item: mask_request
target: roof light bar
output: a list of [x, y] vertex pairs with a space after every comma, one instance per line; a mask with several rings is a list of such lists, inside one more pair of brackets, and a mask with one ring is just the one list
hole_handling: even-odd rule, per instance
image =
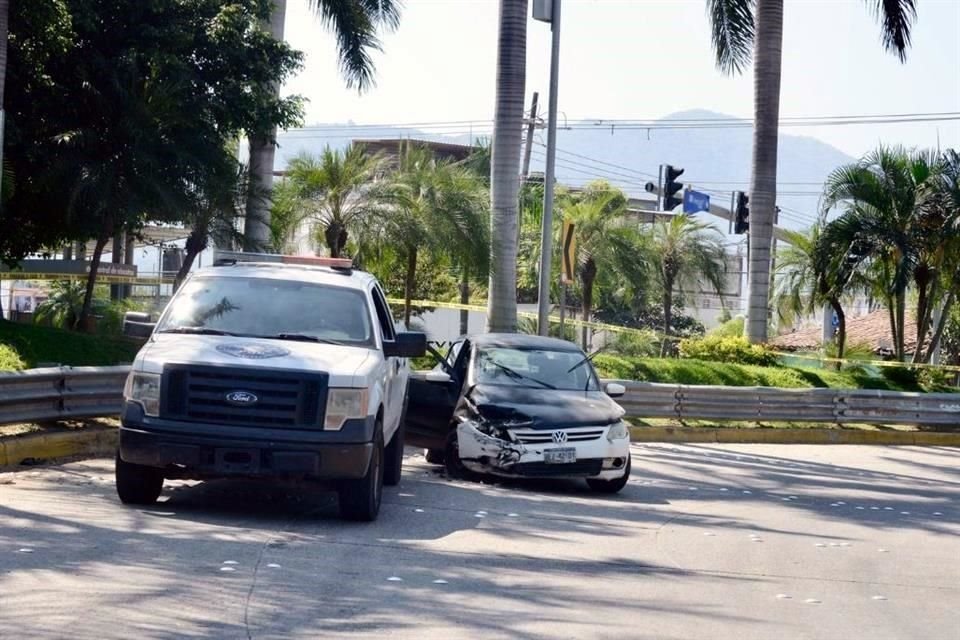
[[274, 263], [310, 266], [324, 266], [336, 269], [353, 269], [353, 261], [348, 258], [337, 258], [310, 256], [302, 256], [231, 251], [215, 250], [214, 255], [214, 265], [228, 265], [240, 263]]

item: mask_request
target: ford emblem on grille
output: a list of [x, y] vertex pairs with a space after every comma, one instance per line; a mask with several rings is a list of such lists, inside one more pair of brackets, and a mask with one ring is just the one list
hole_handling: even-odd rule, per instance
[[553, 441], [558, 444], [562, 444], [567, 442], [567, 433], [564, 431], [555, 431], [552, 435]]
[[230, 404], [238, 406], [251, 406], [257, 404], [259, 399], [255, 394], [245, 391], [233, 391], [225, 394], [225, 400]]

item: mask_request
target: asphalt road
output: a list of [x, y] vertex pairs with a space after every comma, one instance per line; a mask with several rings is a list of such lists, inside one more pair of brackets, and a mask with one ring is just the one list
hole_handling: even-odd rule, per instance
[[338, 521], [333, 495], [316, 489], [278, 489], [247, 482], [169, 483], [157, 507], [142, 509], [120, 506], [113, 489], [111, 460], [94, 460], [0, 475], [0, 638], [325, 638], [386, 636], [404, 638], [726, 638], [960, 639], [960, 450], [944, 448], [740, 445], [634, 445], [632, 483], [617, 497], [592, 496], [580, 483], [488, 484], [447, 481], [418, 455], [410, 454], [401, 487], [388, 489], [379, 521], [365, 526]]

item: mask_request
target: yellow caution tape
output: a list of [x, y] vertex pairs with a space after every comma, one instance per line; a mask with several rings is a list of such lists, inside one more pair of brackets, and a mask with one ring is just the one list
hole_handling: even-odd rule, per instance
[[827, 363], [854, 364], [858, 365], [884, 367], [924, 368], [930, 368], [947, 371], [960, 372], [960, 366], [948, 365], [937, 365], [925, 363], [917, 363], [893, 361], [863, 360], [845, 359], [796, 354], [788, 352], [783, 352], [773, 351], [774, 354], [781, 357], [817, 361], [823, 363]]

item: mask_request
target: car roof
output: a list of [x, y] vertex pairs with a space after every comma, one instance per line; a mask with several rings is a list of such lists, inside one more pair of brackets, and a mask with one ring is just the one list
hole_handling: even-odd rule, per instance
[[495, 347], [525, 349], [538, 349], [582, 353], [581, 349], [574, 343], [555, 338], [534, 335], [514, 333], [488, 333], [472, 335], [468, 337], [472, 344], [482, 347]]
[[324, 266], [303, 265], [262, 262], [243, 262], [230, 265], [219, 265], [200, 269], [195, 273], [199, 277], [233, 277], [264, 278], [290, 280], [361, 290], [365, 290], [376, 280], [372, 274], [357, 270], [343, 271]]

